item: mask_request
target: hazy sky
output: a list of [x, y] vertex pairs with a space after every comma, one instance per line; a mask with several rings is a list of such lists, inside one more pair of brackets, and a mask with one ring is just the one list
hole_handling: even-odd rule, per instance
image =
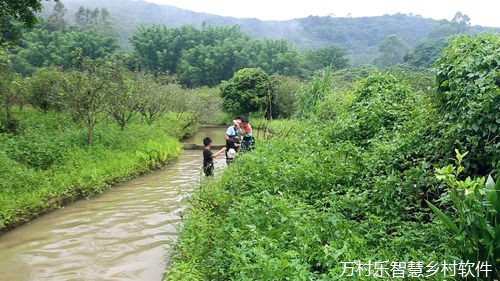
[[255, 18], [266, 20], [282, 20], [306, 17], [310, 15], [344, 17], [374, 16], [388, 14], [393, 14], [399, 12], [407, 14], [412, 13], [427, 18], [451, 20], [458, 10], [470, 17], [472, 25], [480, 25], [500, 27], [500, 1], [496, 0], [305, 0], [222, 0], [142, 0], [144, 1], [170, 5], [198, 12], [204, 12], [224, 16]]

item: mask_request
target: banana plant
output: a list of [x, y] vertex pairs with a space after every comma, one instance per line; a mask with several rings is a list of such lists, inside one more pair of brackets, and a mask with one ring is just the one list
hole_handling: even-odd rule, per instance
[[436, 169], [436, 177], [441, 180], [445, 181], [448, 186], [448, 194], [456, 210], [456, 218], [453, 219], [447, 215], [430, 202], [426, 201], [430, 208], [449, 230], [453, 232], [458, 239], [456, 240], [464, 242], [461, 246], [463, 259], [478, 262], [487, 262], [491, 265], [492, 271], [487, 280], [499, 279], [500, 275], [500, 181], [495, 182], [490, 175], [486, 181], [484, 177], [473, 179], [468, 177], [464, 180], [457, 179], [464, 169], [461, 164], [464, 157], [467, 153], [462, 154], [456, 149], [457, 166], [449, 165], [443, 168]]

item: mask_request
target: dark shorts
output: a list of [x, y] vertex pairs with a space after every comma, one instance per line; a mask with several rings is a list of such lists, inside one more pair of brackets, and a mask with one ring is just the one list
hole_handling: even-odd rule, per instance
[[210, 165], [203, 166], [203, 170], [206, 176], [213, 176], [214, 174], [214, 168], [213, 164], [208, 164]]

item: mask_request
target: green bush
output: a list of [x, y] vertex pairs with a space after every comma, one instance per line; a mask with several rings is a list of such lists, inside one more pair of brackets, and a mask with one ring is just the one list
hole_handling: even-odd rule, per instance
[[447, 138], [454, 140], [453, 147], [448, 147], [448, 151], [452, 151], [455, 147], [462, 151], [469, 151], [471, 160], [467, 166], [472, 172], [485, 176], [493, 169], [498, 170], [500, 140], [500, 35], [488, 34], [481, 34], [473, 36], [461, 36], [455, 39], [444, 51], [436, 63], [436, 77], [438, 85], [438, 107], [447, 127]]
[[42, 134], [38, 134], [28, 135], [24, 134], [17, 137], [9, 139], [6, 143], [4, 148], [7, 155], [12, 159], [18, 162], [33, 168], [42, 169], [46, 170], [54, 163], [58, 162], [62, 158], [65, 148], [58, 138], [54, 136], [49, 136]]
[[220, 84], [220, 92], [223, 100], [222, 107], [224, 111], [233, 115], [233, 116], [248, 115], [249, 113], [260, 112], [265, 112], [267, 118], [271, 113], [270, 108], [274, 101], [271, 90], [271, 78], [260, 68], [245, 68], [236, 72], [230, 80], [224, 81]]

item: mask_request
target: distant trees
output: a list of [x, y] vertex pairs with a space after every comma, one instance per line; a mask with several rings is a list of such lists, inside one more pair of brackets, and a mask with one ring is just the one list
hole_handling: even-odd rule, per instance
[[112, 24], [109, 18], [110, 14], [105, 8], [100, 9], [96, 8], [93, 10], [81, 6], [75, 14], [75, 23], [77, 27], [83, 30], [97, 29], [106, 30]]
[[407, 56], [407, 62], [412, 65], [421, 68], [427, 68], [432, 67], [441, 54], [443, 50], [449, 43], [451, 39], [447, 38], [433, 38], [424, 40], [417, 45], [412, 53]]
[[[40, 24], [36, 25], [34, 29], [24, 34], [17, 46], [13, 51], [12, 59], [12, 66], [15, 71], [25, 75], [29, 75], [35, 72], [36, 69], [41, 67], [56, 66], [60, 67], [66, 70], [77, 67], [79, 56], [85, 56], [94, 59], [101, 59], [115, 52], [119, 48], [117, 39], [99, 31], [97, 27], [91, 28], [82, 28], [68, 25], [64, 19], [66, 10], [61, 2], [57, 2], [52, 13], [47, 20], [40, 20]], [[106, 11], [98, 10], [91, 15], [99, 16], [100, 20], [95, 20], [96, 24], [107, 20], [108, 15]], [[88, 20], [94, 21], [91, 16]]]
[[190, 26], [184, 26], [177, 28], [156, 25], [148, 28], [141, 28], [132, 36], [131, 41], [142, 65], [149, 71], [153, 73], [165, 71], [176, 75], [183, 84], [191, 87], [204, 85], [215, 86], [223, 80], [229, 79], [237, 70], [248, 67], [259, 67], [270, 73], [279, 73], [285, 75], [295, 75], [299, 74], [300, 62], [298, 52], [284, 40], [255, 40], [242, 33], [239, 26], [225, 27], [217, 27], [205, 26], [200, 29]]
[[309, 49], [303, 52], [302, 57], [302, 64], [301, 66], [304, 77], [312, 76], [314, 71], [323, 69], [331, 65], [335, 69], [342, 69], [348, 66], [348, 60], [345, 56], [345, 53], [343, 49], [334, 45], [332, 45], [327, 47], [321, 48], [315, 50]]
[[58, 66], [64, 69], [70, 69], [78, 66], [78, 56], [82, 55], [94, 59], [100, 59], [112, 54], [119, 48], [116, 39], [104, 35], [93, 30], [87, 31], [80, 31], [68, 29], [58, 30], [51, 32], [41, 27], [37, 27], [31, 32], [27, 33], [22, 40], [21, 46], [14, 52], [18, 53], [12, 58], [13, 67], [16, 71], [26, 75], [33, 73], [36, 68], [50, 66]]
[[430, 38], [443, 38], [451, 36], [457, 34], [467, 33], [470, 28], [470, 18], [465, 14], [460, 13], [462, 12], [457, 12], [453, 18], [452, 21], [442, 20], [436, 25], [432, 29], [427, 36]]
[[34, 106], [40, 109], [46, 113], [51, 109], [59, 108], [58, 99], [59, 99], [58, 95], [62, 88], [63, 84], [63, 77], [64, 73], [53, 68], [39, 68], [33, 75], [30, 82], [31, 84], [31, 95], [28, 101]]
[[66, 9], [62, 3], [62, 2], [57, 1], [55, 5], [52, 13], [47, 20], [46, 27], [47, 30], [52, 31], [59, 30], [63, 30], [67, 25], [65, 18], [66, 13]]
[[139, 27], [138, 31], [134, 33], [130, 40], [139, 58], [140, 62], [144, 68], [151, 72], [163, 71], [167, 71], [174, 74], [181, 57], [182, 52], [196, 46], [196, 42], [199, 42], [200, 31], [192, 26], [185, 26], [178, 28], [170, 28], [160, 25], [154, 25], [150, 27]]
[[394, 65], [400, 64], [404, 62], [404, 56], [408, 54], [409, 50], [410, 50], [406, 42], [396, 35], [393, 34], [386, 37], [379, 45], [379, 51], [380, 55], [374, 60], [374, 64], [379, 67], [385, 68]]

